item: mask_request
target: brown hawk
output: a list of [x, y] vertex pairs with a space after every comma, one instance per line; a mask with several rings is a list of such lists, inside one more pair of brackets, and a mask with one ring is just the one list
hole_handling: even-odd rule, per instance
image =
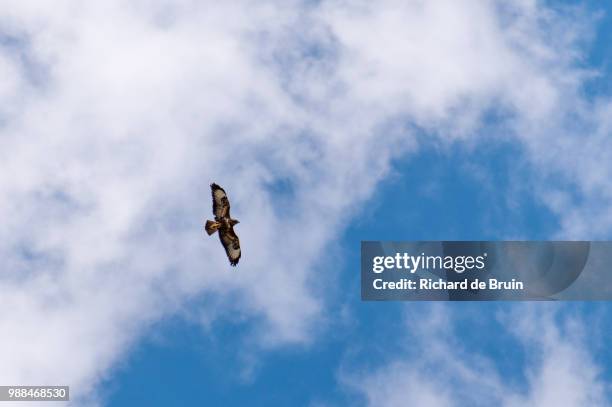
[[225, 190], [215, 183], [211, 183], [213, 207], [213, 213], [215, 217], [215, 221], [207, 220], [205, 226], [206, 232], [211, 235], [218, 231], [220, 240], [225, 250], [231, 266], [236, 266], [241, 256], [241, 252], [239, 240], [232, 227], [240, 222], [230, 217], [230, 205]]

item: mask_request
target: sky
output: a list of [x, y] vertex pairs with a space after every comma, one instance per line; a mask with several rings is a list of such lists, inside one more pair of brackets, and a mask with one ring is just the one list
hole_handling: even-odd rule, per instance
[[[426, 406], [604, 406], [612, 404], [612, 355], [607, 344], [612, 313], [607, 303], [368, 303], [360, 301], [359, 246], [360, 240], [609, 239], [612, 234], [612, 48], [612, 11], [599, 2], [541, 1], [318, 1], [206, 2], [149, 0], [93, 2], [0, 2], [0, 258], [0, 384], [68, 384], [72, 406], [185, 405]], [[239, 267], [231, 269], [217, 240], [204, 235], [203, 224], [211, 215], [209, 183], [215, 181], [227, 190], [243, 252]]]

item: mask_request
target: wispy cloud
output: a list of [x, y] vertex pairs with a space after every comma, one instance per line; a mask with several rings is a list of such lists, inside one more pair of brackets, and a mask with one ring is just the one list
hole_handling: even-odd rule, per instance
[[[516, 374], [500, 368], [498, 361], [486, 348], [486, 332], [477, 332], [479, 347], [468, 347], [463, 341], [466, 337], [465, 329], [478, 329], [478, 324], [462, 325], [461, 321], [478, 319], [475, 313], [481, 310], [447, 306], [406, 308], [406, 323], [394, 334], [404, 339], [398, 348], [388, 350], [393, 356], [392, 361], [364, 373], [355, 373], [345, 368], [340, 375], [341, 382], [364, 397], [367, 405], [380, 406], [424, 405], [431, 406], [486, 406], [490, 405], [511, 406], [602, 406], [611, 404], [607, 392], [610, 385], [601, 378], [602, 367], [596, 363], [596, 355], [585, 340], [586, 334], [595, 335], [594, 329], [588, 329], [584, 321], [568, 312], [568, 308], [538, 304], [524, 304], [512, 308], [511, 312], [501, 313], [495, 326], [498, 331], [495, 335], [512, 337], [511, 346], [503, 352], [514, 360], [526, 382], [525, 386], [516, 385]], [[509, 346], [507, 340], [498, 346]]]

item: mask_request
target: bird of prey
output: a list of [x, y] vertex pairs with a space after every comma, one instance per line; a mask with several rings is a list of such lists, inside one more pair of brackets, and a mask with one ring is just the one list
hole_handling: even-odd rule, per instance
[[205, 226], [206, 232], [211, 235], [218, 231], [220, 240], [225, 250], [231, 266], [236, 266], [241, 256], [241, 252], [239, 240], [232, 227], [240, 222], [230, 217], [230, 205], [225, 190], [215, 183], [211, 183], [211, 187], [213, 206], [213, 213], [215, 217], [215, 221], [207, 220]]

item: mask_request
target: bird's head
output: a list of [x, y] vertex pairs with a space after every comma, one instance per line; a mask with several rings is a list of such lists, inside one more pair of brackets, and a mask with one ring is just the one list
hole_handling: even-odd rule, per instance
[[241, 223], [237, 220], [233, 219], [230, 221], [232, 226], [237, 225], [235, 224]]

